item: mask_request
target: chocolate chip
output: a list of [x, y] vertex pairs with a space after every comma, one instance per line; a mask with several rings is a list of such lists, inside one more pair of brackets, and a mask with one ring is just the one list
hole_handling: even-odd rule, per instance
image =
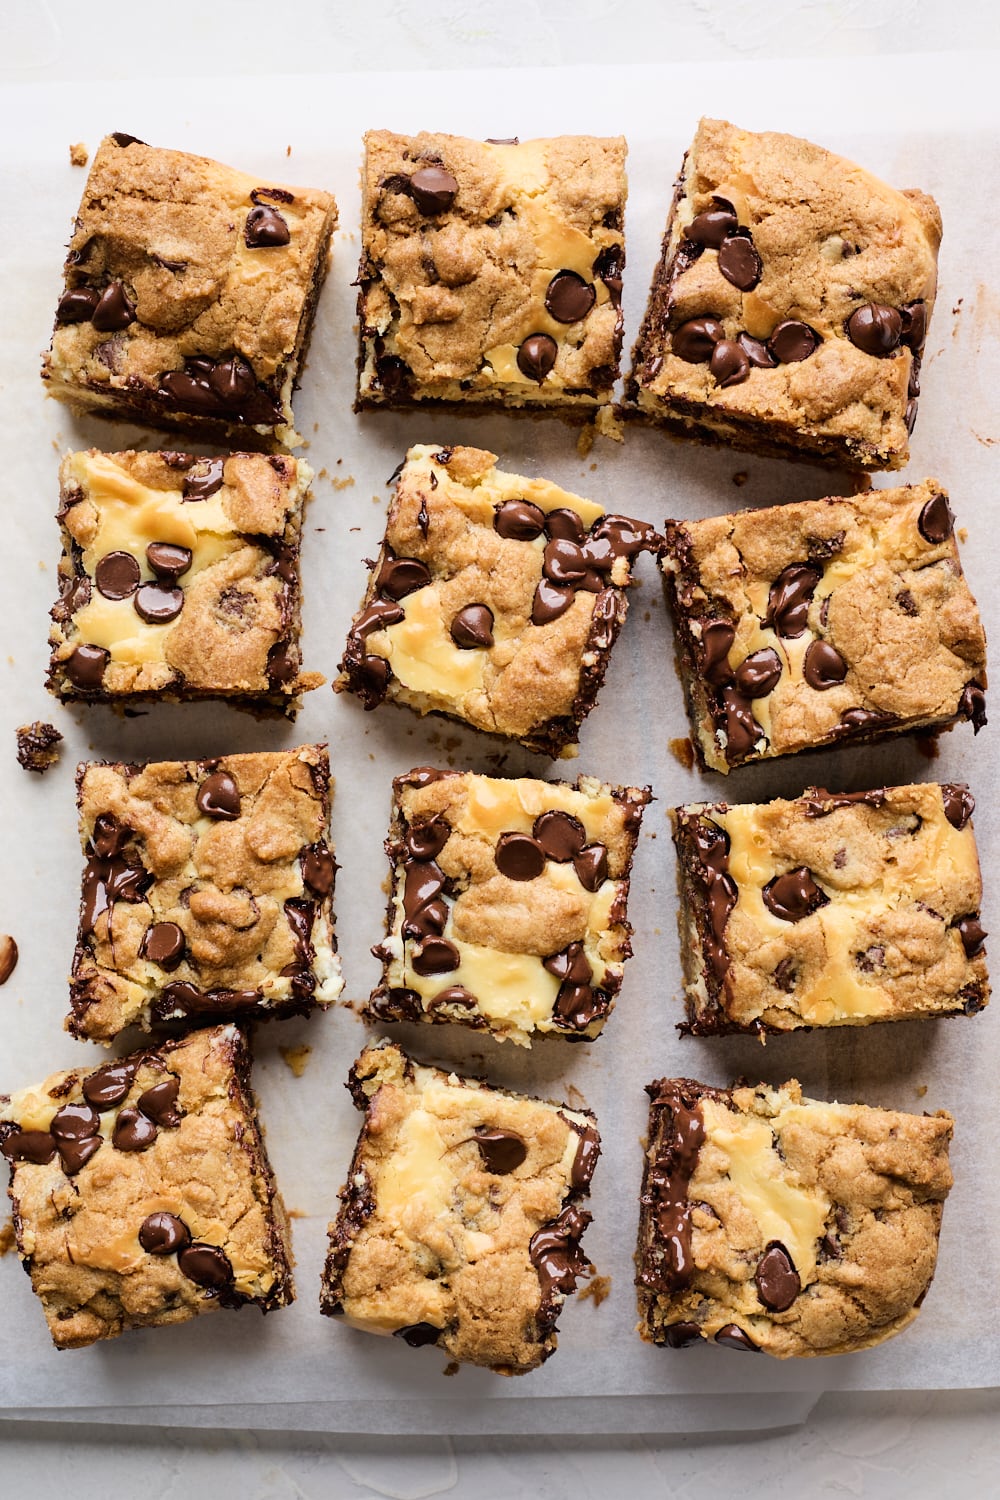
[[571, 943], [564, 949], [543, 959], [543, 967], [562, 982], [577, 985], [588, 985], [592, 977], [592, 971], [581, 941]]
[[517, 366], [527, 378], [542, 383], [555, 364], [558, 352], [558, 346], [553, 338], [546, 334], [537, 333], [530, 335], [522, 342], [517, 355]]
[[255, 392], [256, 384], [251, 367], [239, 356], [233, 355], [229, 359], [216, 363], [207, 375], [209, 387], [226, 407], [240, 409]]
[[772, 692], [780, 679], [782, 672], [781, 658], [773, 648], [764, 648], [745, 658], [735, 672], [734, 677], [735, 685], [739, 692], [750, 701], [766, 696]]
[[145, 1117], [134, 1105], [122, 1107], [118, 1115], [113, 1129], [112, 1138], [113, 1145], [119, 1150], [129, 1152], [146, 1150], [155, 1142], [158, 1132], [155, 1123]]
[[166, 624], [178, 617], [184, 607], [184, 591], [179, 587], [157, 582], [143, 584], [135, 593], [133, 602], [136, 613], [147, 623], [156, 624]]
[[130, 830], [118, 821], [112, 813], [101, 813], [95, 818], [92, 840], [94, 850], [99, 857], [107, 859], [119, 854], [127, 839]]
[[982, 686], [977, 681], [970, 681], [963, 689], [959, 702], [957, 711], [960, 716], [972, 721], [976, 733], [985, 726], [987, 722], [985, 692]]
[[902, 325], [901, 341], [909, 346], [918, 357], [925, 341], [926, 329], [926, 304], [922, 299], [904, 305], [900, 310]]
[[409, 191], [419, 211], [426, 216], [434, 216], [451, 208], [459, 188], [459, 183], [452, 173], [437, 165], [430, 165], [419, 169], [409, 179]]
[[879, 357], [891, 354], [899, 344], [903, 323], [900, 313], [891, 307], [876, 303], [869, 303], [857, 308], [846, 321], [845, 328], [850, 341], [863, 352]]
[[533, 824], [533, 836], [543, 850], [546, 857], [558, 863], [568, 862], [582, 850], [587, 839], [583, 824], [575, 816], [560, 810], [550, 810], [538, 816]]
[[100, 1149], [104, 1143], [103, 1137], [99, 1133], [76, 1139], [61, 1139], [58, 1144], [60, 1158], [63, 1169], [67, 1176], [75, 1176]]
[[775, 916], [784, 921], [799, 922], [827, 904], [829, 899], [815, 881], [810, 870], [803, 865], [775, 877], [765, 885], [762, 891], [762, 898], [765, 905]]
[[0, 1145], [4, 1155], [11, 1161], [21, 1161], [39, 1165], [46, 1165], [54, 1159], [57, 1151], [57, 1142], [49, 1131], [25, 1130], [18, 1129], [6, 1136]]
[[706, 681], [715, 687], [731, 680], [732, 672], [728, 662], [728, 654], [735, 639], [735, 628], [726, 620], [709, 620], [702, 622], [700, 643], [698, 652], [700, 671]]
[[523, 1163], [527, 1156], [527, 1146], [522, 1137], [511, 1130], [481, 1126], [475, 1129], [475, 1138], [486, 1170], [497, 1175], [508, 1175]]
[[738, 342], [722, 338], [714, 347], [710, 359], [710, 371], [722, 389], [743, 382], [749, 377], [750, 363], [748, 356]]
[[669, 1347], [678, 1349], [690, 1346], [703, 1340], [699, 1324], [688, 1321], [683, 1321], [668, 1326], [663, 1330], [665, 1344]]
[[731, 1323], [724, 1326], [715, 1334], [715, 1342], [721, 1345], [741, 1351], [750, 1352], [759, 1352], [758, 1348], [744, 1331], [737, 1325]]
[[393, 1336], [401, 1339], [410, 1347], [417, 1348], [436, 1344], [444, 1331], [426, 1322], [420, 1322], [394, 1330]]
[[156, 542], [148, 545], [146, 549], [147, 562], [157, 576], [166, 579], [175, 580], [189, 570], [192, 562], [192, 550], [186, 547], [162, 542]]
[[52, 1135], [58, 1140], [80, 1140], [97, 1135], [100, 1130], [100, 1118], [98, 1113], [89, 1103], [75, 1104], [70, 1103], [62, 1106], [54, 1116], [49, 1128]]
[[[474, 1010], [477, 1006], [476, 999], [469, 990], [460, 985], [453, 985], [438, 991], [430, 1002], [428, 1008], [433, 1010], [442, 1007], [453, 1005], [465, 1009]], [[418, 1014], [410, 1019], [419, 1019], [419, 996], [418, 999]]]
[[376, 591], [390, 600], [398, 601], [417, 590], [426, 586], [431, 582], [431, 575], [426, 565], [417, 559], [392, 557], [385, 559], [379, 571], [375, 584]]
[[123, 330], [135, 320], [135, 311], [120, 282], [112, 281], [104, 288], [94, 309], [91, 320], [94, 328], [99, 332], [106, 333]]
[[556, 585], [543, 576], [536, 588], [532, 606], [532, 623], [539, 626], [551, 623], [557, 619], [571, 607], [575, 596], [575, 591], [571, 585], [564, 586]]
[[123, 148], [133, 144], [140, 144], [145, 145], [146, 143], [130, 134], [123, 132], [113, 132], [110, 138], [114, 141], [116, 145]]
[[162, 1128], [176, 1128], [180, 1123], [181, 1117], [176, 1107], [176, 1101], [179, 1093], [180, 1081], [178, 1077], [172, 1075], [144, 1091], [137, 1100], [137, 1107], [146, 1118]]
[[72, 684], [83, 691], [97, 691], [101, 686], [105, 669], [110, 660], [110, 653], [103, 648], [91, 645], [77, 645], [63, 664], [64, 669]]
[[481, 604], [470, 604], [459, 610], [453, 617], [450, 627], [450, 634], [460, 649], [487, 649], [494, 645], [493, 627], [494, 617], [492, 610], [488, 606]]
[[550, 538], [557, 538], [582, 544], [586, 536], [586, 531], [581, 517], [574, 511], [565, 507], [558, 507], [546, 513], [545, 520], [545, 531]]
[[227, 771], [215, 771], [202, 782], [196, 795], [196, 803], [199, 811], [206, 816], [222, 820], [232, 820], [240, 817], [241, 805], [239, 792], [235, 780]]
[[952, 535], [954, 520], [947, 496], [939, 491], [923, 506], [918, 518], [918, 528], [924, 539], [933, 545], [943, 543]]
[[793, 639], [802, 635], [807, 627], [808, 613], [813, 594], [821, 576], [820, 570], [808, 564], [792, 564], [783, 569], [770, 587], [767, 609], [763, 624], [775, 630], [779, 637]]
[[250, 210], [246, 220], [244, 237], [247, 248], [267, 248], [287, 245], [290, 240], [290, 231], [286, 219], [275, 207], [261, 203]]
[[687, 321], [674, 330], [671, 336], [671, 349], [676, 356], [687, 362], [694, 363], [701, 363], [709, 360], [716, 344], [726, 336], [723, 325], [717, 318], [710, 316], [699, 316]]
[[609, 877], [607, 850], [603, 843], [593, 843], [585, 846], [573, 857], [573, 863], [577, 876], [584, 888], [591, 893], [596, 893]]
[[968, 787], [958, 784], [942, 784], [940, 788], [947, 820], [959, 831], [965, 827], [975, 810], [975, 800]]
[[303, 883], [318, 896], [322, 898], [330, 894], [334, 884], [336, 865], [331, 852], [325, 844], [319, 843], [304, 848], [301, 859]]
[[424, 977], [452, 971], [459, 967], [461, 961], [459, 952], [455, 945], [443, 937], [431, 936], [424, 939], [419, 949], [412, 954], [411, 965], [415, 972]]
[[547, 543], [543, 556], [543, 571], [546, 578], [558, 585], [579, 583], [584, 579], [588, 570], [587, 558], [582, 547], [575, 542], [557, 537]]
[[56, 321], [60, 324], [71, 324], [90, 321], [100, 300], [100, 294], [96, 289], [88, 287], [78, 287], [66, 291], [62, 296], [57, 306]]
[[418, 861], [433, 861], [442, 850], [450, 837], [451, 829], [447, 822], [441, 817], [436, 817], [426, 823], [418, 825], [411, 825], [406, 834], [405, 841], [407, 851], [411, 858]]
[[762, 261], [747, 230], [738, 231], [726, 235], [718, 249], [718, 266], [723, 277], [741, 291], [749, 292], [756, 287], [762, 276]]
[[743, 331], [738, 334], [738, 343], [743, 350], [752, 366], [760, 368], [774, 368], [777, 361], [768, 348], [767, 344]]
[[572, 324], [585, 318], [595, 304], [596, 293], [593, 285], [571, 270], [561, 270], [551, 279], [545, 294], [545, 305], [547, 310], [556, 321], [566, 324]]
[[714, 207], [696, 216], [684, 232], [685, 238], [697, 245], [718, 249], [726, 237], [738, 228], [738, 220], [734, 208], [727, 200], [720, 198], [713, 198]]
[[546, 521], [545, 514], [539, 507], [525, 500], [512, 499], [504, 502], [497, 508], [494, 519], [494, 529], [502, 538], [526, 541], [532, 541], [543, 533]]
[[767, 1246], [757, 1265], [755, 1280], [761, 1302], [772, 1311], [785, 1312], [795, 1301], [801, 1290], [801, 1281], [788, 1250], [780, 1242], [774, 1241]]
[[138, 587], [141, 579], [140, 565], [130, 553], [123, 551], [112, 551], [102, 557], [95, 568], [94, 579], [97, 588], [102, 595], [111, 600], [122, 600], [132, 595]]
[[178, 1265], [183, 1274], [197, 1285], [214, 1290], [228, 1286], [233, 1281], [233, 1268], [226, 1254], [217, 1247], [199, 1242], [193, 1242], [178, 1253]]
[[780, 363], [800, 362], [810, 357], [815, 351], [820, 341], [819, 335], [808, 325], [798, 320], [788, 319], [778, 324], [767, 342], [768, 352]]
[[824, 691], [839, 685], [847, 676], [848, 664], [840, 653], [827, 641], [818, 639], [811, 642], [805, 654], [803, 669], [803, 675], [806, 682], [816, 691]]
[[169, 972], [177, 968], [184, 957], [186, 944], [183, 930], [175, 922], [159, 922], [148, 927], [143, 937], [140, 949], [141, 955], [165, 970]]
[[953, 924], [960, 936], [966, 956], [969, 960], [980, 953], [984, 946], [987, 934], [983, 928], [977, 915], [967, 915], [956, 920]]
[[186, 476], [183, 483], [182, 500], [194, 502], [208, 499], [220, 489], [224, 481], [224, 460], [220, 458], [199, 460], [196, 466]]
[[138, 1237], [141, 1247], [148, 1253], [156, 1255], [165, 1255], [172, 1254], [189, 1246], [191, 1242], [190, 1232], [181, 1219], [170, 1213], [159, 1211], [147, 1216], [140, 1227]]
[[495, 862], [498, 869], [507, 878], [518, 881], [530, 881], [541, 875], [545, 867], [546, 857], [542, 846], [534, 838], [515, 832], [507, 832], [500, 835], [495, 852]]
[[14, 938], [8, 934], [1, 934], [0, 939], [0, 985], [4, 984], [9, 980], [17, 965], [19, 954], [18, 946]]
[[82, 1089], [85, 1099], [100, 1111], [112, 1108], [118, 1104], [127, 1096], [133, 1081], [135, 1069], [131, 1062], [109, 1063], [84, 1079]]

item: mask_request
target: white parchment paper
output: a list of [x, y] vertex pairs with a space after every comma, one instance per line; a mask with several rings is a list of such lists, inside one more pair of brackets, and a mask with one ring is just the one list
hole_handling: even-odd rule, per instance
[[[910, 740], [750, 767], [725, 780], [682, 769], [667, 744], [688, 733], [660, 589], [651, 560], [641, 559], [630, 617], [575, 761], [559, 767], [446, 724], [387, 708], [370, 715], [324, 688], [309, 696], [296, 727], [267, 725], [217, 705], [160, 706], [126, 720], [105, 709], [60, 710], [43, 690], [48, 612], [56, 590], [58, 457], [71, 446], [156, 446], [149, 432], [74, 419], [44, 396], [37, 372], [59, 289], [62, 254], [85, 175], [68, 164], [68, 144], [115, 130], [210, 155], [273, 179], [333, 189], [342, 218], [296, 414], [317, 479], [304, 537], [305, 664], [332, 677], [383, 526], [387, 478], [411, 442], [470, 442], [493, 448], [508, 469], [544, 474], [608, 506], [653, 521], [851, 490], [846, 477], [680, 444], [643, 429], [579, 457], [576, 430], [548, 418], [352, 415], [360, 134], [368, 126], [495, 136], [624, 131], [630, 141], [626, 345], [635, 337], [678, 162], [701, 112], [808, 135], [848, 154], [893, 183], [931, 190], [945, 215], [940, 297], [930, 332], [909, 480], [935, 474], [950, 487], [968, 575], [990, 625], [996, 617], [997, 535], [994, 501], [1000, 309], [989, 217], [998, 198], [997, 91], [987, 56], [880, 58], [850, 69], [842, 61], [270, 79], [9, 88], [1, 100], [0, 419], [3, 428], [0, 695], [0, 928], [17, 936], [21, 963], [0, 996], [0, 1089], [13, 1089], [102, 1053], [62, 1033], [80, 882], [72, 770], [79, 759], [199, 756], [328, 739], [338, 786], [332, 826], [341, 865], [336, 912], [349, 998], [362, 999], [380, 972], [368, 949], [381, 935], [390, 777], [430, 761], [492, 772], [598, 776], [654, 786], [631, 889], [635, 952], [606, 1035], [590, 1048], [551, 1041], [527, 1053], [459, 1028], [396, 1028], [417, 1052], [550, 1097], [582, 1097], [597, 1111], [604, 1142], [586, 1248], [613, 1286], [605, 1303], [569, 1302], [561, 1320], [560, 1351], [542, 1370], [514, 1382], [469, 1368], [446, 1380], [438, 1351], [415, 1351], [332, 1324], [316, 1311], [324, 1240], [359, 1123], [342, 1083], [367, 1030], [345, 1009], [260, 1030], [255, 1078], [277, 1176], [295, 1220], [298, 1303], [262, 1321], [253, 1310], [135, 1334], [89, 1350], [56, 1355], [14, 1254], [0, 1260], [0, 1410], [172, 1422], [188, 1419], [402, 1431], [602, 1430], [719, 1425], [794, 1419], [820, 1390], [1000, 1385], [999, 1189], [993, 1163], [999, 1015], [756, 1041], [682, 1039], [674, 865], [664, 809], [691, 798], [766, 799], [818, 783], [841, 789], [932, 777], [970, 782], [986, 883], [985, 926], [995, 926], [995, 733], [959, 727], [931, 763]], [[801, 1080], [808, 1095], [956, 1114], [955, 1188], [945, 1214], [938, 1275], [916, 1327], [886, 1346], [861, 1355], [789, 1364], [698, 1348], [678, 1353], [644, 1347], [634, 1333], [633, 1261], [647, 1081], [674, 1072], [721, 1084], [737, 1076]], [[59, 768], [30, 778], [14, 762], [14, 726], [37, 717], [54, 720], [67, 738]], [[278, 1049], [310, 1046], [305, 1075], [294, 1078]]]

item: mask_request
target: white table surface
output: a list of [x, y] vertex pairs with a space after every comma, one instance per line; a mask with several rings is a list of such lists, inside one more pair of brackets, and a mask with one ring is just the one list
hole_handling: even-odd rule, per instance
[[[0, 1496], [26, 1493], [34, 1500], [103, 1500], [111, 1494], [147, 1499], [340, 1500], [364, 1495], [414, 1500], [440, 1495], [488, 1500], [616, 1500], [620, 1496], [663, 1496], [665, 1500], [740, 1495], [741, 1500], [879, 1496], [883, 1500], [1000, 1495], [1000, 1392], [968, 1391], [825, 1395], [802, 1425], [759, 1434], [665, 1437], [403, 1438], [101, 1426], [26, 1421], [0, 1422]], [[682, 60], [709, 69], [713, 59], [836, 56], [849, 68], [872, 67], [880, 54], [965, 48], [1000, 51], [1000, 8], [991, 0], [667, 0], [365, 0], [364, 4], [311, 0], [173, 0], [169, 6], [124, 0], [0, 0], [0, 83], [91, 79], [97, 89], [119, 78], [423, 69], [440, 88], [448, 68], [511, 66]], [[725, 109], [713, 99], [706, 71], [706, 110]]]

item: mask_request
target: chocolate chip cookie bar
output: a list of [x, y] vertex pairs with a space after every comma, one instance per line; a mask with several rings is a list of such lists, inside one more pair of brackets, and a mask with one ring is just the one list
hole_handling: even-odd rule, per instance
[[971, 818], [975, 801], [966, 786], [930, 783], [841, 794], [813, 788], [797, 799], [757, 805], [692, 804], [671, 813], [679, 865], [681, 943], [688, 1003], [688, 1032], [701, 1035], [741, 1031], [763, 1033], [980, 1012], [990, 997], [980, 914], [982, 884]]
[[631, 865], [649, 788], [613, 787], [583, 776], [573, 785], [522, 778], [508, 780], [421, 767], [395, 780], [392, 821], [386, 847], [391, 867], [386, 940], [374, 953], [383, 961], [383, 979], [368, 1001], [368, 1014], [375, 1019], [464, 1024], [528, 1047], [536, 1036], [549, 1033], [588, 1041], [598, 1035], [613, 1007], [631, 949], [627, 909]]
[[224, 1025], [117, 1059], [96, 1070], [85, 1068], [53, 1075], [40, 1085], [0, 1098], [0, 1149], [8, 1160], [16, 1244], [57, 1348], [79, 1348], [132, 1329], [181, 1323], [206, 1312], [254, 1304], [267, 1313], [294, 1300], [288, 1223], [266, 1154], [250, 1085], [251, 1058], [246, 1038], [235, 1025]]
[[977, 607], [962, 572], [947, 495], [933, 479], [922, 484], [866, 493], [855, 499], [832, 498], [693, 521], [668, 521], [662, 562], [676, 629], [678, 664], [694, 732], [695, 749], [704, 766], [725, 773], [733, 766], [831, 744], [874, 740], [923, 728], [942, 728], [970, 718], [977, 732], [985, 723], [986, 642]]
[[60, 700], [124, 705], [220, 698], [260, 715], [296, 716], [300, 693], [323, 683], [321, 675], [301, 671], [299, 556], [303, 510], [312, 475], [308, 465], [291, 457], [240, 453], [206, 460], [175, 452], [104, 453], [92, 450], [68, 454], [61, 466], [60, 520], [63, 540], [59, 598], [51, 612], [49, 689]]
[[621, 138], [566, 137], [528, 141], [475, 141], [430, 132], [411, 137], [376, 130], [365, 137], [359, 306], [360, 346], [357, 409], [443, 404], [462, 410], [471, 405], [516, 408], [594, 409], [609, 402], [618, 371], [622, 336], [621, 290], [624, 265], [625, 141]]
[[706, 1339], [734, 1351], [767, 1353], [779, 1358], [841, 1354], [872, 1347], [902, 1331], [915, 1319], [934, 1275], [943, 1205], [953, 1181], [947, 1158], [954, 1121], [944, 1110], [932, 1116], [804, 1099], [799, 1084], [713, 1089], [687, 1079], [662, 1079], [648, 1087], [652, 1102], [642, 1193], [637, 1267], [640, 1334], [649, 1342], [679, 1349]]
[[412, 1347], [435, 1345], [451, 1359], [485, 1366], [507, 1375], [528, 1373], [556, 1350], [555, 1325], [564, 1300], [591, 1268], [580, 1242], [592, 1216], [582, 1207], [601, 1148], [593, 1114], [498, 1090], [458, 1075], [417, 1064], [395, 1045], [384, 1041], [365, 1049], [351, 1072], [348, 1088], [365, 1118], [336, 1221], [330, 1227], [330, 1248], [322, 1284], [321, 1311], [369, 1332], [394, 1336]]
[[934, 301], [941, 220], [934, 199], [916, 190], [895, 191], [846, 159], [789, 135], [745, 132], [726, 122], [703, 119], [682, 167], [626, 389], [627, 408], [673, 433], [767, 454], [866, 470], [899, 469], [908, 461], [908, 434], [915, 420], [921, 356]]
[[256, 448], [298, 444], [290, 398], [299, 377], [318, 296], [326, 273], [330, 236], [338, 221], [335, 200], [325, 192], [275, 184], [194, 155], [151, 146], [118, 132], [103, 139], [90, 170], [65, 263], [65, 284], [42, 373], [51, 394], [81, 410]]
[[260, 1018], [300, 1014], [333, 1001], [343, 989], [333, 928], [332, 901], [336, 866], [328, 840], [331, 781], [326, 747], [312, 745], [288, 751], [140, 765], [88, 763], [78, 773], [80, 832], [85, 858], [78, 939], [72, 967], [70, 1033], [107, 1042], [127, 1026], [177, 1022], [195, 1026], [231, 1017]]
[[336, 690], [354, 692], [370, 710], [387, 700], [458, 719], [482, 731], [516, 740], [539, 753], [555, 757], [576, 741], [581, 724], [595, 702], [624, 616], [632, 562], [641, 551], [655, 551], [662, 540], [648, 524], [605, 513], [600, 506], [547, 482], [498, 471], [494, 454], [473, 448], [418, 446], [409, 449], [389, 510], [385, 535], [361, 609], [352, 622]]

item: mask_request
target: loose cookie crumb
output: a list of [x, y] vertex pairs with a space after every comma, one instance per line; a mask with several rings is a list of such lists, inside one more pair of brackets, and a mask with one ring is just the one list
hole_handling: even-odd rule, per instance
[[8, 1220], [3, 1223], [0, 1227], [0, 1257], [4, 1256], [14, 1249], [16, 1244], [16, 1238], [13, 1223]]
[[89, 156], [88, 149], [83, 142], [70, 144], [69, 149], [69, 157], [71, 165], [75, 167], [84, 167], [88, 164]]
[[312, 1049], [308, 1044], [294, 1047], [279, 1047], [279, 1052], [284, 1062], [297, 1079], [304, 1074]]
[[599, 1307], [607, 1298], [610, 1294], [611, 1288], [611, 1276], [594, 1275], [578, 1294], [579, 1300], [591, 1299], [594, 1303], [595, 1307]]
[[58, 747], [63, 738], [53, 725], [40, 721], [35, 721], [30, 724], [19, 726], [16, 731], [18, 763], [26, 770], [42, 774], [58, 761], [59, 755]]

